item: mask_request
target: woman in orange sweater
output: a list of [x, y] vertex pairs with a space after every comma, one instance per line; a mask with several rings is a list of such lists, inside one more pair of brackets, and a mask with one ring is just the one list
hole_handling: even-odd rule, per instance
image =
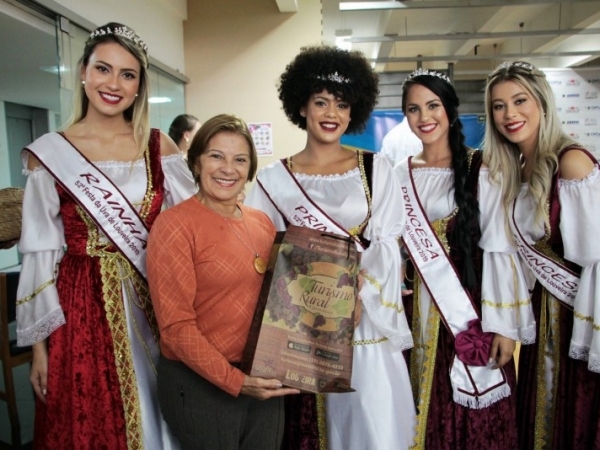
[[165, 419], [185, 449], [278, 449], [281, 442], [284, 418], [282, 396], [299, 391], [283, 387], [278, 380], [250, 377], [238, 369], [248, 334], [276, 230], [266, 214], [237, 203], [238, 195], [256, 172], [257, 162], [256, 150], [246, 124], [233, 116], [219, 115], [209, 120], [201, 127], [193, 141], [188, 154], [188, 164], [200, 189], [196, 195], [161, 214], [154, 225], [148, 244], [148, 278], [161, 336], [160, 346], [162, 355], [158, 368], [159, 399]]

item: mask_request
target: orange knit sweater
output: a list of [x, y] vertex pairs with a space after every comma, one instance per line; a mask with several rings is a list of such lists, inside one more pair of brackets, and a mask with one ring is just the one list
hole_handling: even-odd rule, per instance
[[160, 345], [162, 354], [168, 359], [181, 361], [204, 378], [234, 396], [239, 394], [245, 375], [228, 363], [240, 361], [258, 299], [263, 277], [254, 270], [254, 249], [265, 259], [269, 258], [276, 230], [265, 213], [240, 205], [244, 219], [225, 219], [193, 197], [159, 214], [152, 228], [148, 242], [147, 255], [148, 281], [161, 335]]

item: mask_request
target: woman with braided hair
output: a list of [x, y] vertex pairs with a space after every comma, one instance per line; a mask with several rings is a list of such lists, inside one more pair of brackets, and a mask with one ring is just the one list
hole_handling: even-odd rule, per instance
[[407, 222], [403, 235], [403, 252], [408, 253], [407, 278], [413, 293], [403, 298], [416, 346], [410, 351], [409, 366], [418, 415], [415, 448], [498, 449], [515, 448], [517, 440], [515, 400], [516, 388], [515, 366], [512, 358], [516, 339], [531, 343], [534, 338], [532, 314], [523, 302], [529, 295], [517, 260], [516, 251], [504, 229], [504, 215], [499, 203], [499, 192], [487, 180], [487, 170], [481, 166], [481, 153], [466, 147], [458, 112], [459, 100], [449, 78], [440, 72], [419, 69], [408, 76], [403, 86], [402, 108], [411, 129], [422, 141], [424, 151], [399, 163], [395, 169], [401, 183]]

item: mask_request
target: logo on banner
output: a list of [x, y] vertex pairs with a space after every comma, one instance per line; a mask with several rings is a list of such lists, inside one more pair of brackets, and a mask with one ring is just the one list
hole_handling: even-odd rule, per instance
[[591, 78], [593, 79], [588, 79], [587, 82], [591, 84], [600, 84], [600, 78]]
[[579, 111], [579, 107], [575, 106], [571, 106], [566, 109], [566, 113], [578, 113]]
[[566, 85], [569, 86], [578, 86], [580, 85], [580, 81], [575, 79], [571, 79], [567, 81]]
[[594, 99], [598, 98], [598, 92], [596, 91], [586, 91], [585, 96], [586, 99]]
[[573, 139], [579, 139], [579, 137], [580, 137], [578, 133], [569, 133], [569, 136]]
[[578, 93], [573, 93], [569, 94], [563, 94], [563, 97], [572, 98], [579, 98], [580, 96], [580, 94]]
[[600, 132], [590, 132], [586, 133], [586, 136], [589, 137], [600, 137]]
[[595, 118], [586, 118], [585, 121], [585, 125], [588, 126], [596, 126], [597, 124], [597, 119]]
[[552, 86], [557, 86], [562, 85], [562, 81], [560, 80], [549, 80], [549, 84]]
[[567, 121], [563, 121], [563, 124], [568, 125], [579, 125], [580, 121], [578, 120], [569, 120]]
[[587, 106], [586, 109], [589, 110], [595, 111], [600, 110], [600, 105], [590, 105], [592, 106]]

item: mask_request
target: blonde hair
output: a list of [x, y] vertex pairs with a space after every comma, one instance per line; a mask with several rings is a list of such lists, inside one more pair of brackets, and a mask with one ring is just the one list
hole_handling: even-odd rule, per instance
[[[131, 123], [134, 131], [134, 137], [138, 150], [138, 158], [142, 155], [148, 143], [150, 135], [149, 101], [149, 86], [148, 71], [149, 61], [145, 45], [133, 31], [124, 25], [116, 23], [109, 23], [94, 30], [85, 45], [83, 54], [78, 64], [78, 73], [86, 67], [97, 45], [112, 42], [118, 43], [136, 58], [140, 65], [139, 84], [137, 95], [132, 105], [122, 113], [127, 122]], [[89, 104], [89, 100], [85, 92], [84, 87], [81, 83], [79, 88], [75, 90], [73, 100], [73, 110], [70, 118], [62, 129], [65, 129], [81, 121], [86, 116]], [[113, 30], [126, 30], [128, 33], [118, 32]]]
[[508, 216], [512, 215], [512, 205], [520, 190], [521, 184], [521, 155], [518, 145], [511, 142], [500, 133], [494, 122], [492, 99], [492, 91], [495, 86], [506, 81], [516, 82], [526, 90], [536, 103], [540, 111], [540, 121], [532, 173], [527, 183], [530, 191], [536, 201], [535, 220], [543, 219], [545, 224], [549, 228], [549, 219], [546, 205], [549, 197], [553, 175], [556, 173], [558, 165], [558, 153], [565, 147], [577, 144], [562, 129], [555, 105], [553, 92], [543, 72], [528, 63], [520, 62], [511, 62], [502, 64], [489, 75], [485, 90], [485, 102], [486, 122], [483, 149], [483, 161], [488, 166], [492, 180], [502, 184], [502, 196], [503, 204]]

